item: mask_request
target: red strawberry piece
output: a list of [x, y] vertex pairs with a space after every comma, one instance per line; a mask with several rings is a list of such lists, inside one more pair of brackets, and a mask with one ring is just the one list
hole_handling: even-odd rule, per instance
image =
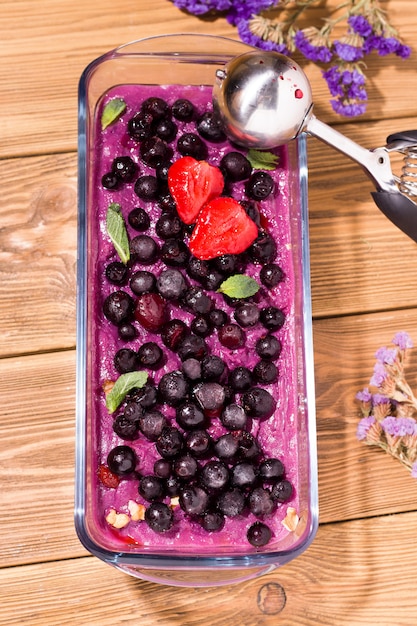
[[224, 186], [224, 180], [223, 175], [219, 168], [211, 165], [205, 161], [199, 161], [189, 156], [185, 156], [174, 162], [169, 169], [168, 174], [168, 183], [169, 189], [176, 203], [178, 213], [183, 222], [187, 224], [192, 224], [194, 223], [201, 208], [208, 202], [222, 193]]
[[104, 486], [115, 489], [119, 485], [120, 481], [120, 477], [112, 472], [106, 465], [100, 465], [98, 469], [98, 476], [99, 480]]
[[238, 254], [245, 251], [253, 242], [258, 235], [258, 228], [243, 208], [235, 199], [228, 197], [221, 197], [213, 200], [204, 206], [199, 214], [189, 242], [190, 251], [196, 257], [203, 260], [208, 260], [224, 254]]

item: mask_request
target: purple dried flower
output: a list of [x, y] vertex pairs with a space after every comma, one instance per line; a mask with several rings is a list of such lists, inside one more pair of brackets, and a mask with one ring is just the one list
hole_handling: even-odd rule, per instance
[[211, 11], [221, 11], [219, 12], [227, 11], [231, 8], [232, 4], [232, 0], [174, 0], [174, 5], [181, 10], [185, 10], [195, 15], [202, 15]]
[[400, 350], [404, 350], [412, 348], [414, 344], [409, 334], [405, 331], [400, 331], [395, 334], [395, 335], [392, 341], [393, 344], [399, 346]]
[[362, 47], [358, 47], [353, 45], [336, 40], [334, 43], [334, 48], [336, 53], [341, 60], [348, 62], [354, 62], [360, 60], [364, 55]]
[[398, 350], [384, 347], [380, 347], [375, 354], [375, 356], [380, 362], [384, 364], [393, 365], [397, 358], [397, 351]]
[[308, 59], [317, 62], [327, 63], [331, 61], [333, 55], [331, 51], [327, 46], [323, 45], [319, 45], [317, 46], [312, 43], [302, 30], [296, 32], [294, 38], [294, 42], [299, 51]]
[[401, 417], [397, 418], [392, 416], [388, 416], [381, 420], [380, 424], [384, 431], [389, 435], [396, 437], [400, 437], [408, 435], [414, 435], [417, 430], [417, 423], [413, 418], [409, 417]]
[[368, 432], [371, 427], [375, 422], [375, 420], [374, 416], [370, 415], [363, 418], [359, 421], [357, 428], [356, 435], [358, 439], [358, 440], [362, 440], [366, 439]]
[[273, 50], [282, 54], [286, 55], [290, 54], [285, 44], [277, 44], [269, 40], [264, 40], [251, 32], [248, 20], [242, 19], [237, 22], [237, 28], [239, 36], [243, 42], [247, 44], [252, 46], [257, 47], [263, 50]]
[[414, 478], [417, 478], [417, 461], [415, 461], [412, 466], [411, 472], [411, 476]]
[[356, 395], [356, 399], [362, 402], [366, 403], [371, 401], [372, 399], [372, 394], [369, 390], [368, 388], [364, 388], [363, 390], [358, 392]]
[[330, 103], [334, 111], [339, 114], [348, 117], [354, 117], [362, 115], [366, 110], [366, 102], [346, 102], [342, 100], [331, 100]]
[[389, 398], [381, 394], [375, 393], [377, 394], [373, 394], [372, 398], [372, 402], [374, 406], [380, 405], [383, 404], [388, 404], [392, 401]]
[[277, 2], [277, 0], [246, 0], [243, 2], [230, 2], [231, 7], [227, 16], [227, 20], [233, 25], [237, 25], [240, 20], [249, 20], [253, 15], [257, 15], [262, 11], [273, 7]]
[[377, 361], [374, 366], [374, 372], [372, 378], [371, 376], [370, 385], [372, 386], [379, 387], [383, 384], [386, 379], [388, 375], [383, 365], [380, 361]]
[[348, 18], [348, 23], [351, 27], [354, 32], [364, 37], [368, 37], [372, 33], [373, 29], [371, 25], [366, 18], [362, 15], [355, 15]]

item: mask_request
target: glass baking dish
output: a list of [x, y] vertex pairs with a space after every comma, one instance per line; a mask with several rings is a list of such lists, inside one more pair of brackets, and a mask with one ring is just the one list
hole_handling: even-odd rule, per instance
[[[261, 575], [283, 565], [303, 552], [314, 538], [318, 523], [317, 465], [308, 233], [306, 144], [304, 135], [279, 150], [280, 162], [285, 175], [280, 185], [280, 197], [288, 200], [271, 206], [272, 216], [287, 226], [280, 253], [285, 259], [286, 280], [290, 285], [285, 324], [286, 342], [278, 363], [288, 374], [280, 375], [273, 388], [289, 400], [280, 403], [280, 415], [269, 417], [266, 424], [279, 423], [286, 443], [276, 444], [283, 456], [287, 453], [292, 460], [286, 469], [294, 484], [293, 497], [286, 503], [279, 503], [274, 515], [280, 517], [271, 540], [264, 546], [254, 547], [240, 538], [241, 531], [229, 540], [221, 539], [216, 532], [208, 532], [208, 543], [200, 542], [198, 532], [188, 540], [170, 529], [171, 539], [165, 542], [164, 533], [155, 533], [155, 543], [133, 539], [128, 533], [108, 524], [104, 518], [110, 502], [102, 492], [115, 493], [133, 478], [118, 480], [117, 489], [102, 483], [96, 474], [108, 451], [105, 436], [111, 437], [113, 444], [136, 446], [136, 442], [101, 433], [100, 426], [109, 422], [103, 391], [108, 350], [105, 324], [96, 322], [102, 313], [101, 304], [110, 287], [103, 285], [102, 272], [103, 262], [113, 259], [106, 227], [105, 213], [99, 207], [119, 198], [107, 189], [101, 190], [100, 179], [106, 170], [110, 149], [106, 144], [106, 137], [112, 137], [119, 127], [110, 123], [106, 135], [99, 124], [105, 103], [127, 90], [146, 87], [148, 95], [161, 86], [173, 86], [178, 97], [192, 92], [186, 90], [212, 86], [216, 70], [233, 57], [249, 49], [243, 44], [220, 37], [181, 34], [148, 38], [124, 45], [95, 60], [84, 71], [79, 84], [79, 203], [78, 224], [77, 365], [77, 397], [75, 525], [80, 540], [87, 550], [106, 562], [136, 577], [166, 584], [186, 586], [208, 586], [234, 583]], [[133, 154], [128, 136], [122, 134], [120, 142]], [[248, 514], [245, 509], [238, 517], [243, 528]], [[144, 520], [130, 522], [133, 528], [143, 528]], [[143, 340], [136, 337], [132, 344], [138, 349]], [[251, 368], [252, 353], [246, 353], [247, 365]], [[124, 515], [133, 513], [124, 507]]]

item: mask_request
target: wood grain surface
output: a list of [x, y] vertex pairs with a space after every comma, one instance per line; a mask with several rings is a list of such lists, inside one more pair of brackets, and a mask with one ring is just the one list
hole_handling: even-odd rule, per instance
[[[417, 246], [381, 215], [371, 198], [372, 184], [356, 164], [315, 138], [308, 138], [310, 232], [320, 511], [320, 527], [316, 539], [305, 553], [284, 567], [249, 582], [217, 588], [177, 588], [136, 580], [88, 555], [76, 536], [73, 523], [75, 424], [77, 169], [77, 85], [83, 69], [94, 59], [124, 42], [165, 33], [194, 32], [237, 37], [235, 29], [223, 18], [198, 19], [176, 8], [170, 0], [125, 0], [122, 4], [107, 0], [86, 3], [79, 0], [3, 1], [0, 28], [0, 178], [2, 185], [0, 208], [0, 396], [3, 402], [0, 417], [0, 607], [0, 625], [59, 626], [63, 625], [220, 626], [413, 626], [417, 621], [415, 578], [417, 518], [417, 484], [400, 465], [380, 451], [360, 444], [355, 436], [359, 413], [354, 394], [369, 383], [376, 349], [389, 343], [396, 331], [407, 330], [417, 342]], [[417, 128], [417, 51], [410, 60], [371, 57], [367, 66], [369, 107], [361, 119], [345, 120], [332, 113], [326, 87], [316, 66], [304, 65], [313, 87], [316, 115], [368, 149], [383, 145], [390, 132]], [[381, 4], [411, 47], [417, 39], [417, 16], [412, 0], [383, 0]], [[412, 354], [407, 365], [410, 381], [417, 389], [417, 355]], [[337, 0], [319, 2], [314, 11], [320, 18], [338, 4]], [[401, 155], [392, 155], [393, 170], [399, 174], [402, 163]]]

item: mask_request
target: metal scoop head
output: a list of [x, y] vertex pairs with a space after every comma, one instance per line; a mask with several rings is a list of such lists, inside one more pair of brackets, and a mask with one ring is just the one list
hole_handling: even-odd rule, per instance
[[299, 65], [280, 53], [252, 51], [234, 58], [224, 68], [217, 71], [213, 94], [214, 105], [222, 120], [227, 134], [237, 142], [248, 147], [267, 149], [281, 145], [293, 139], [301, 132], [312, 109], [312, 95], [309, 81]]

